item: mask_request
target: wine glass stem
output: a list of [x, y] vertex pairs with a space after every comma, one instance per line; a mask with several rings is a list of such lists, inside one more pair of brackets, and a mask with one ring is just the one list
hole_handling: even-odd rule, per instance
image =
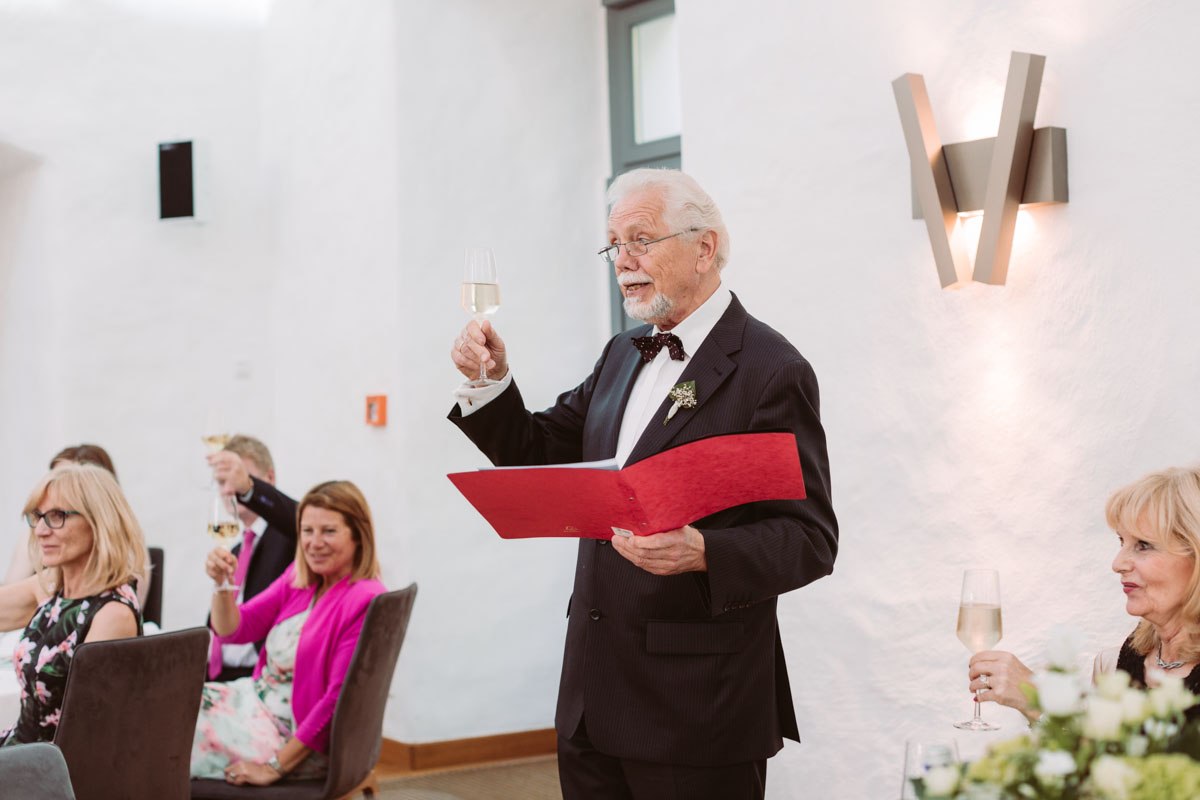
[[978, 724], [981, 720], [981, 709], [980, 692], [983, 690], [975, 690], [974, 715], [973, 720]]
[[[479, 383], [486, 386], [487, 380], [486, 367], [487, 357], [486, 355], [481, 359], [480, 368]], [[482, 333], [482, 326], [488, 317], [484, 316], [476, 316], [475, 319]], [[485, 348], [486, 346], [486, 333], [485, 335]]]

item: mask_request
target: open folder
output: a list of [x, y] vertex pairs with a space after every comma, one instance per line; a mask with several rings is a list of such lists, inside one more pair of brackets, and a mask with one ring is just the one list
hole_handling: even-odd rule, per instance
[[611, 539], [613, 535], [646, 535], [676, 529], [720, 510], [755, 501], [805, 498], [805, 492], [795, 437], [791, 432], [730, 434], [701, 439], [666, 450], [622, 469], [564, 465], [484, 470], [449, 474], [450, 480], [502, 538], [567, 537]]

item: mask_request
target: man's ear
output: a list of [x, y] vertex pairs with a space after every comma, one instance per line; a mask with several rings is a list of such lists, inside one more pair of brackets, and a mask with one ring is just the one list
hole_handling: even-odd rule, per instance
[[274, 485], [276, 479], [274, 469], [270, 469], [266, 474], [265, 479], [268, 484]]
[[702, 232], [698, 240], [699, 250], [696, 263], [696, 273], [704, 274], [715, 269], [715, 259], [718, 242], [718, 235], [715, 230], [709, 229]]

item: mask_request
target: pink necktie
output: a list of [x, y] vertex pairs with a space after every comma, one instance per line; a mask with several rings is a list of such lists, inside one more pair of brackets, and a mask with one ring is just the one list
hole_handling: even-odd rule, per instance
[[[246, 574], [252, 554], [252, 548], [256, 535], [252, 529], [245, 529], [243, 535], [243, 542], [239, 552], [238, 561], [233, 582], [235, 586], [241, 587]], [[225, 641], [224, 637], [219, 636], [214, 633], [211, 640], [208, 672], [209, 680], [215, 680], [222, 670], [223, 664], [221, 646]]]
[[243, 542], [239, 553], [238, 562], [233, 581], [236, 586], [241, 586], [246, 575], [252, 554], [252, 549], [256, 536], [255, 532], [250, 529], [245, 529], [243, 535]]

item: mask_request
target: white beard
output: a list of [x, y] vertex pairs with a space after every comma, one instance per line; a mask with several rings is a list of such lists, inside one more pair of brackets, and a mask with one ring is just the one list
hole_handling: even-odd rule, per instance
[[640, 302], [633, 298], [625, 298], [623, 305], [625, 313], [631, 318], [639, 321], [656, 323], [660, 321], [668, 319], [670, 313], [674, 307], [673, 301], [663, 294], [656, 292], [653, 298], [649, 301]]

